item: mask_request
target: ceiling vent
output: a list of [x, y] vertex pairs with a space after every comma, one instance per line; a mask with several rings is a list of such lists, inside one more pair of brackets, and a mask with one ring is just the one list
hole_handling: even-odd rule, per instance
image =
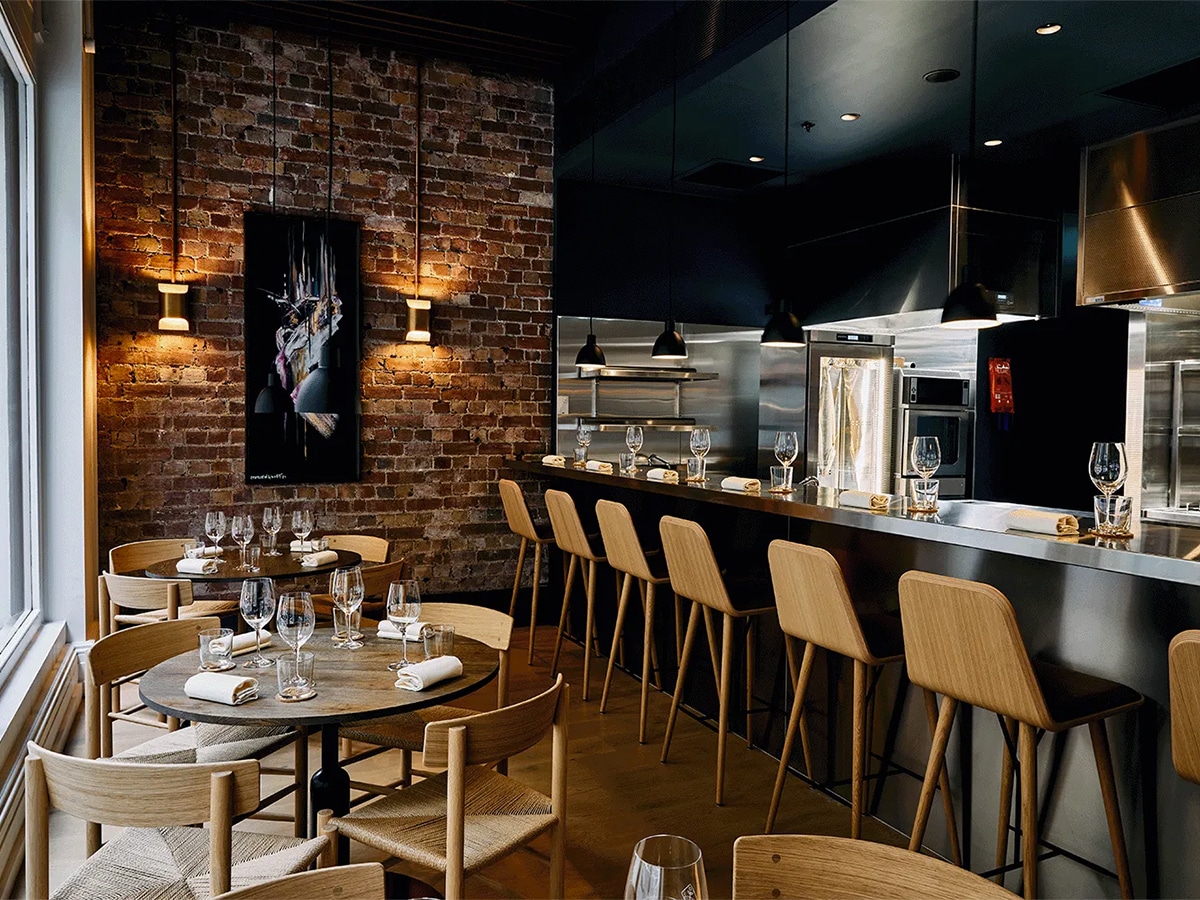
[[782, 176], [782, 170], [763, 166], [759, 164], [754, 165], [725, 161], [716, 161], [707, 164], [683, 176], [679, 180], [685, 183], [736, 190], [744, 190]]

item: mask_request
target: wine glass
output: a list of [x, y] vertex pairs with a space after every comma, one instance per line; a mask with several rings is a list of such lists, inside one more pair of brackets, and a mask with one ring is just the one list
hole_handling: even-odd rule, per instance
[[240, 612], [246, 623], [254, 628], [256, 637], [255, 656], [242, 665], [247, 668], [268, 668], [274, 666], [274, 660], [264, 657], [261, 651], [261, 630], [271, 619], [275, 612], [276, 602], [275, 586], [270, 578], [252, 578], [243, 580], [240, 599]]
[[276, 628], [281, 637], [295, 651], [298, 665], [300, 649], [311, 636], [315, 627], [315, 614], [310, 594], [304, 591], [284, 593], [279, 599], [276, 616]]
[[254, 518], [251, 514], [236, 514], [232, 520], [231, 534], [240, 547], [240, 562], [239, 569], [245, 571], [249, 569], [246, 560], [246, 549], [253, 538], [255, 529]]
[[798, 437], [795, 431], [778, 431], [775, 438], [774, 453], [781, 466], [788, 468], [792, 465], [798, 454]]
[[592, 435], [592, 429], [585, 425], [581, 424], [577, 427], [576, 436], [576, 441], [578, 446], [582, 448], [586, 448], [590, 446]]
[[[390, 583], [386, 604], [386, 612], [388, 621], [402, 631], [420, 619], [421, 607], [419, 585], [415, 578]], [[407, 634], [402, 642], [402, 660], [388, 665], [388, 670], [397, 671], [411, 664], [407, 657]]]
[[315, 524], [313, 513], [311, 509], [293, 510], [291, 522], [293, 533], [302, 543], [307, 540], [309, 535], [313, 531]]
[[265, 555], [278, 556], [283, 555], [277, 546], [277, 534], [282, 528], [283, 522], [280, 508], [276, 506], [269, 506], [264, 508], [262, 522], [264, 531], [271, 535], [270, 548]]
[[331, 579], [331, 589], [334, 603], [343, 614], [347, 625], [345, 637], [335, 636], [335, 643], [343, 649], [354, 650], [362, 647], [363, 643], [355, 638], [351, 625], [353, 614], [361, 605], [364, 597], [364, 587], [361, 566], [335, 569]]
[[704, 458], [711, 448], [711, 442], [710, 429], [701, 427], [693, 429], [690, 436], [690, 448], [693, 454], [700, 459]]
[[631, 453], [635, 454], [642, 448], [644, 439], [643, 430], [641, 426], [633, 425], [627, 428], [625, 439], [626, 445]]
[[226, 519], [223, 511], [211, 511], [206, 513], [205, 520], [205, 534], [213, 543], [219, 556], [220, 550], [220, 541], [224, 537], [226, 529]]
[[910, 448], [910, 461], [913, 469], [925, 480], [931, 479], [939, 467], [941, 462], [940, 442], [936, 436], [914, 436]]
[[671, 835], [655, 835], [643, 839], [635, 846], [624, 890], [624, 900], [708, 900], [708, 892], [701, 850], [694, 842], [682, 837]]
[[1089, 461], [1089, 475], [1096, 488], [1107, 498], [1123, 487], [1128, 475], [1125, 448], [1123, 442], [1095, 442], [1092, 446]]

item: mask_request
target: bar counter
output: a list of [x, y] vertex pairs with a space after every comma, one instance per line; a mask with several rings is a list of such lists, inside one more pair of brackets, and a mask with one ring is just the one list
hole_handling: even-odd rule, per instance
[[[626, 503], [648, 546], [656, 542], [657, 522], [664, 513], [695, 519], [706, 528], [721, 563], [733, 574], [767, 574], [766, 547], [776, 537], [826, 548], [840, 561], [855, 603], [895, 608], [897, 578], [910, 568], [991, 583], [1011, 600], [1030, 654], [1127, 684], [1143, 693], [1148, 701], [1140, 715], [1115, 718], [1110, 731], [1125, 831], [1138, 896], [1200, 896], [1200, 868], [1193, 863], [1188, 836], [1200, 820], [1200, 788], [1178, 778], [1171, 763], [1167, 647], [1174, 634], [1200, 623], [1200, 529], [1142, 522], [1129, 542], [1100, 542], [1090, 537], [1055, 537], [1005, 531], [1004, 520], [1014, 504], [943, 499], [936, 516], [915, 516], [897, 508], [881, 513], [837, 506], [834, 497], [813, 487], [784, 496], [720, 490], [720, 475], [710, 474], [706, 486], [677, 484], [542, 465], [539, 459], [508, 461], [512, 474], [525, 480], [532, 476], [573, 495], [586, 524], [596, 499], [604, 497]], [[1053, 736], [1040, 743], [1045, 841], [1111, 870], [1112, 858], [1089, 741]], [[948, 762], [970, 867], [979, 872], [993, 867], [1001, 739], [994, 715], [977, 713], [956, 724]], [[782, 749], [782, 714], [791, 697], [781, 662], [782, 635], [760, 636], [755, 694], [770, 698], [773, 715], [759, 742], [776, 757]], [[1038, 887], [1045, 897], [1119, 897], [1116, 881], [1061, 856], [1042, 863]], [[919, 701], [908, 701], [899, 720], [893, 761], [913, 772], [923, 772], [930, 739]], [[875, 814], [904, 833], [910, 832], [919, 788], [917, 778], [889, 777], [878, 795]], [[903, 687], [886, 673], [877, 702], [874, 750], [879, 752], [890, 713]], [[810, 719], [832, 710], [839, 721], [827, 733], [844, 731], [846, 715], [836, 714], [839, 674], [831, 665], [825, 707], [810, 689]], [[937, 805], [925, 842], [938, 853], [949, 854]], [[598, 621], [602, 637], [611, 624], [601, 604]], [[672, 640], [667, 624], [655, 623], [664, 641]], [[707, 712], [706, 697], [688, 701]], [[836, 775], [844, 778], [849, 769], [839, 760]], [[1016, 889], [1019, 875], [1009, 874], [1007, 885]], [[764, 820], [769, 797], [762, 797]]]

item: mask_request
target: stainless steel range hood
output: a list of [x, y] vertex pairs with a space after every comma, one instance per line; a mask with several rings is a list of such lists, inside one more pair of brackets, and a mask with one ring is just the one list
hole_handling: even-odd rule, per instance
[[1084, 149], [1081, 197], [1082, 220], [1077, 281], [1078, 305], [1107, 305], [1150, 312], [1200, 315], [1200, 168], [1194, 163], [1200, 154], [1200, 117]]

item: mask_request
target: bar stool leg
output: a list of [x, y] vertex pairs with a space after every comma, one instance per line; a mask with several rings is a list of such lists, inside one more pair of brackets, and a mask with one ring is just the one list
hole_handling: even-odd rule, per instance
[[662, 689], [661, 671], [657, 652], [653, 626], [654, 620], [653, 606], [654, 584], [647, 582], [643, 582], [639, 579], [638, 583], [643, 605], [644, 616], [646, 624], [644, 648], [648, 647], [655, 688], [661, 692]]
[[746, 621], [746, 686], [745, 690], [746, 700], [746, 740], [747, 748], [753, 748], [753, 729], [754, 715], [752, 711], [753, 707], [753, 687], [755, 660], [754, 619], [749, 617]]
[[718, 739], [716, 801], [717, 806], [723, 805], [723, 795], [728, 729], [734, 636], [733, 617], [725, 613], [723, 620], [720, 672]]
[[709, 648], [712, 671], [714, 679], [714, 685], [719, 696], [721, 690], [720, 681], [720, 656], [713, 619], [713, 610], [706, 606], [702, 606], [702, 611], [704, 618]]
[[539, 596], [542, 552], [542, 542], [534, 542], [534, 560], [532, 594], [530, 613], [528, 663], [532, 666], [534, 657], [534, 648], [536, 629], [538, 600]]
[[957, 699], [947, 696], [943, 698], [920, 795], [912, 833], [910, 839], [909, 850], [919, 851], [927, 825], [935, 787], [938, 779], [938, 774], [944, 764], [945, 752], [957, 707]]
[[593, 652], [599, 657], [598, 648], [593, 648], [594, 636], [594, 610], [597, 562], [588, 561], [588, 569], [586, 593], [586, 614], [584, 648], [584, 663], [582, 700], [586, 702], [589, 698], [591, 660]]
[[685, 638], [682, 647], [679, 669], [665, 733], [660, 761], [666, 763], [676, 719], [684, 688], [686, 671], [693, 646], [700, 613], [700, 604], [693, 602], [689, 615]]
[[[793, 690], [798, 692], [805, 696], [805, 691], [798, 688], [799, 677], [802, 670], [796, 659], [796, 652], [795, 647], [798, 640], [789, 635], [785, 635], [785, 648], [787, 653], [790, 676], [792, 680]], [[805, 764], [805, 773], [811, 780], [813, 772], [806, 713], [801, 711], [799, 725], [802, 750]], [[815, 655], [815, 647], [813, 656], [809, 656], [809, 666], [811, 671], [812, 659]], [[806, 643], [804, 653], [808, 655], [808, 647]], [[804, 682], [807, 687], [807, 677]]]
[[578, 558], [572, 554], [569, 559], [560, 616], [551, 666], [551, 675], [555, 677], [558, 673], [561, 647], [568, 614], [570, 596], [578, 565]]
[[[939, 789], [941, 793], [951, 851], [952, 861], [957, 866], [962, 866], [962, 858], [952, 794], [948, 774], [948, 770], [943, 761], [938, 777]], [[926, 713], [931, 737], [935, 734], [938, 719], [936, 697], [930, 689], [923, 690]]]
[[600, 705], [600, 712], [605, 714], [614, 667], [616, 660], [618, 645], [623, 630], [632, 578], [630, 574], [626, 573], [618, 593], [619, 598], [616, 616], [612, 650], [609, 656]]
[[1024, 895], [1029, 900], [1037, 896], [1037, 796], [1038, 792], [1037, 777], [1036, 737], [1034, 727], [1024, 722], [1019, 722], [1019, 763], [1021, 770], [1021, 813]]
[[[815, 655], [815, 645], [806, 643], [786, 732], [784, 743], [764, 833], [771, 833], [776, 819], [797, 730], [801, 728], [805, 695]], [[806, 772], [812, 778], [804, 730], [800, 730], [804, 749]], [[796, 640], [789, 635], [786, 639], [789, 649], [789, 658], [794, 658], [794, 650], [791, 642]]]
[[1101, 719], [1088, 722], [1101, 789], [1118, 878], [1123, 899], [1132, 896], [1131, 879], [1118, 799], [1105, 720]]
[[644, 631], [643, 659], [639, 722], [639, 743], [643, 745], [646, 741], [646, 735], [648, 704], [648, 684], [652, 665], [657, 675], [657, 661], [654, 657], [654, 616], [655, 586], [651, 583], [645, 584], [644, 613], [645, 624]]
[[683, 599], [675, 594], [674, 601], [675, 639], [675, 650], [677, 670], [681, 662], [682, 649], [684, 640], [684, 631], [682, 611]]
[[861, 838], [861, 825], [863, 802], [864, 769], [866, 744], [866, 696], [870, 673], [870, 667], [858, 660], [853, 660], [852, 755], [852, 794], [851, 839]]
[[[1017, 740], [1017, 722], [1011, 717], [1005, 717], [1003, 724], [1004, 735], [1000, 792], [1000, 806], [998, 818], [997, 848], [995, 866], [998, 868], [1006, 864], [1008, 852], [1009, 828], [1011, 817], [1013, 778], [1014, 770], [1012, 750]], [[994, 881], [1003, 887], [1005, 873], [1001, 872], [996, 875]]]
[[510, 603], [509, 616], [511, 617], [515, 615], [523, 568], [528, 542], [528, 538], [522, 537], [519, 549], [512, 595]]

